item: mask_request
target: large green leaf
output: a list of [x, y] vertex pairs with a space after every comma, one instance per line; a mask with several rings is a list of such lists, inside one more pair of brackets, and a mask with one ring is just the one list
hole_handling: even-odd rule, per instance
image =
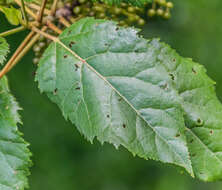
[[20, 108], [18, 106], [16, 102], [9, 92], [7, 79], [4, 76], [0, 81], [0, 111], [1, 109], [0, 116], [0, 190], [22, 190], [28, 186], [27, 179], [27, 175], [29, 175], [28, 169], [31, 163], [30, 158], [30, 153], [27, 147], [27, 143], [22, 139], [20, 131], [18, 133], [17, 123], [21, 123], [19, 116], [17, 112]]
[[8, 7], [2, 6], [0, 6], [0, 12], [4, 13], [6, 17], [10, 24], [11, 23], [13, 25], [19, 25], [21, 20], [22, 20], [22, 15], [21, 11], [17, 9], [12, 6]]
[[[58, 105], [62, 111], [64, 116], [74, 123], [82, 134], [91, 141], [96, 137], [102, 142], [109, 142], [117, 146], [122, 145], [134, 154], [144, 158], [149, 158], [184, 167], [191, 175], [195, 174], [199, 178], [206, 181], [222, 179], [222, 165], [219, 153], [221, 147], [220, 132], [222, 126], [220, 114], [222, 110], [222, 106], [217, 99], [213, 87], [213, 82], [206, 76], [204, 68], [188, 59], [180, 57], [175, 51], [157, 40], [148, 41], [138, 36], [136, 30], [128, 28], [120, 28], [112, 22], [87, 18], [79, 21], [63, 32], [57, 41], [50, 45], [40, 62], [36, 77], [41, 91], [47, 93], [50, 99]], [[196, 89], [204, 87], [203, 93], [189, 93], [189, 89]], [[218, 133], [211, 132], [211, 128], [216, 128]], [[206, 102], [212, 98], [212, 102]]]
[[[178, 95], [173, 89], [165, 90], [162, 83], [168, 81], [170, 86], [170, 78], [162, 66], [155, 67], [155, 57], [151, 54], [155, 53], [148, 48], [147, 41], [136, 36], [136, 31], [131, 29], [120, 29], [113, 23], [88, 18], [80, 21], [67, 30], [60, 36], [60, 40], [68, 47], [67, 49], [58, 43], [53, 43], [46, 52], [40, 64], [37, 74], [37, 78], [41, 90], [47, 93], [50, 98], [59, 105], [65, 117], [70, 119], [87, 138], [91, 141], [96, 137], [102, 142], [109, 142], [117, 146], [122, 145], [133, 153], [145, 158], [150, 158], [164, 162], [176, 164], [185, 168], [192, 174], [192, 170], [187, 148], [185, 136], [183, 132], [185, 130], [183, 117], [183, 113], [180, 107]], [[147, 81], [142, 79], [143, 72], [150, 72], [156, 74]], [[70, 48], [84, 58], [87, 62], [81, 61], [68, 48]]]

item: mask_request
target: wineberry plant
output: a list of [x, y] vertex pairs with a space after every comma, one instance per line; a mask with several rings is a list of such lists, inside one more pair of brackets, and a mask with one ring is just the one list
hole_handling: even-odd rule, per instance
[[[192, 176], [204, 181], [222, 180], [222, 105], [215, 94], [215, 82], [207, 76], [205, 68], [191, 59], [182, 57], [168, 45], [157, 39], [145, 39], [139, 33], [142, 26], [152, 18], [170, 19], [173, 3], [165, 0], [43, 0], [0, 0], [0, 10], [11, 25], [15, 25], [14, 29], [0, 33], [0, 63], [2, 67], [0, 75], [0, 190], [22, 190], [28, 187], [28, 180], [29, 170], [32, 163], [28, 144], [23, 140], [22, 135], [18, 130], [18, 124], [22, 123], [18, 111], [21, 109], [9, 89], [7, 74], [31, 48], [35, 55], [32, 63], [37, 65], [37, 70], [35, 74], [35, 80], [41, 93], [45, 93], [51, 101], [57, 104], [66, 120], [70, 121], [88, 141], [92, 142], [96, 139], [102, 143], [106, 142], [112, 144], [117, 148], [122, 145], [133, 154], [145, 159], [151, 159], [165, 163], [175, 165], [185, 170]], [[10, 59], [5, 59], [10, 49], [5, 37], [26, 30], [30, 31]]]

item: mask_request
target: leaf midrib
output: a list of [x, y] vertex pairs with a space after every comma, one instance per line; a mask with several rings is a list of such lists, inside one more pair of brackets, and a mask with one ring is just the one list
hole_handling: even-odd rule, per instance
[[[153, 130], [155, 134], [159, 136], [170, 148], [179, 158], [185, 165], [184, 166], [179, 163], [176, 163], [179, 165], [183, 167], [187, 165], [185, 164], [184, 160], [180, 155], [179, 153], [175, 152], [173, 148], [171, 148], [171, 144], [166, 141], [155, 129], [148, 121], [143, 118], [143, 117], [129, 101], [114, 87], [113, 86], [105, 77], [98, 72], [89, 64], [88, 64], [86, 60], [82, 58], [75, 52], [68, 47], [59, 39], [58, 38], [55, 42], [62, 46], [62, 47], [68, 51], [75, 57], [83, 63], [81, 64], [84, 64], [93, 72], [99, 77], [107, 83], [112, 89], [114, 91], [132, 108], [141, 119], [145, 121], [149, 127]], [[193, 171], [188, 171], [188, 168], [185, 169], [192, 175], [193, 175]], [[192, 170], [192, 165], [191, 168]], [[191, 163], [190, 164], [191, 166]]]

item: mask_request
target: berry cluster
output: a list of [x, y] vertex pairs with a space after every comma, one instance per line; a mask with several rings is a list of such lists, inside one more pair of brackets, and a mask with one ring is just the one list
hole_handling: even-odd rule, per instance
[[[42, 36], [41, 36], [34, 46], [33, 47], [34, 56], [33, 61], [34, 64], [38, 64], [40, 59], [46, 48], [47, 48], [51, 41]], [[50, 30], [49, 32], [51, 32]]]
[[[91, 0], [60, 0], [58, 3], [58, 8], [56, 12], [57, 17], [63, 16], [64, 17], [71, 22], [74, 22], [79, 19], [88, 16], [103, 19], [113, 20], [119, 23], [120, 26], [126, 26], [135, 25], [140, 27], [144, 26], [148, 19], [157, 16], [161, 17], [168, 20], [171, 16], [170, 11], [173, 7], [173, 3], [165, 0], [153, 0], [153, 4], [146, 4], [143, 8], [130, 5], [125, 3], [121, 3], [121, 4], [117, 6], [113, 5], [113, 6], [97, 1], [96, 3]], [[38, 63], [41, 56], [50, 42], [42, 37], [36, 44], [33, 48], [35, 54], [35, 58], [33, 60], [34, 63]], [[47, 6], [49, 9], [53, 0], [49, 0]], [[63, 26], [58, 24], [57, 26], [62, 29]], [[47, 33], [54, 33], [50, 29]]]
[[152, 6], [152, 8], [148, 10], [147, 14], [148, 14], [149, 17], [159, 16], [165, 19], [169, 19], [171, 16], [170, 10], [174, 7], [172, 6], [174, 6], [172, 2], [168, 2], [165, 0], [154, 0]]
[[96, 18], [103, 19], [108, 19], [116, 21], [122, 26], [128, 26], [133, 25], [142, 26], [145, 24], [149, 17], [159, 16], [165, 19], [169, 19], [171, 16], [170, 11], [173, 7], [173, 3], [165, 0], [153, 0], [152, 6], [149, 2], [143, 8], [134, 6], [124, 3], [119, 4], [121, 5], [113, 5], [113, 6], [100, 2], [94, 2], [91, 0], [67, 0], [65, 1], [60, 1], [59, 4], [60, 10], [58, 10], [58, 14], [62, 14], [63, 16], [67, 16], [71, 21], [75, 21], [77, 17], [78, 18], [89, 16], [92, 16]]

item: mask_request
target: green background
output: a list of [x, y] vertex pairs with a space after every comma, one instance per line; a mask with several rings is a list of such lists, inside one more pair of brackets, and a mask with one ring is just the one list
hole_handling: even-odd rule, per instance
[[[136, 190], [222, 190], [222, 182], [210, 183], [204, 183], [190, 177], [179, 169], [172, 166], [166, 165], [149, 160], [147, 161], [133, 156], [123, 148], [116, 150], [113, 146], [106, 144], [102, 146], [97, 142], [93, 145], [86, 141], [70, 123], [64, 120], [57, 106], [48, 101], [46, 96], [40, 94], [35, 83], [33, 74], [36, 68], [32, 63], [33, 53], [31, 52], [9, 73], [9, 77], [11, 89], [24, 110], [20, 112], [22, 116], [24, 125], [20, 128], [24, 134], [26, 140], [31, 144], [30, 148], [33, 153], [33, 158], [34, 165], [31, 170], [30, 185], [30, 190]], [[142, 33], [147, 38], [157, 37], [171, 45], [174, 48], [183, 56], [190, 57], [195, 61], [205, 65], [211, 78], [217, 82], [216, 88], [219, 100], [222, 100], [222, 4], [222, 0], [174, 0], [175, 7], [173, 11], [173, 18], [169, 21], [155, 20], [151, 21], [147, 24]], [[22, 33], [7, 38], [12, 52], [13, 52], [26, 34]], [[0, 20], [0, 32], [10, 28], [1, 15]]]

